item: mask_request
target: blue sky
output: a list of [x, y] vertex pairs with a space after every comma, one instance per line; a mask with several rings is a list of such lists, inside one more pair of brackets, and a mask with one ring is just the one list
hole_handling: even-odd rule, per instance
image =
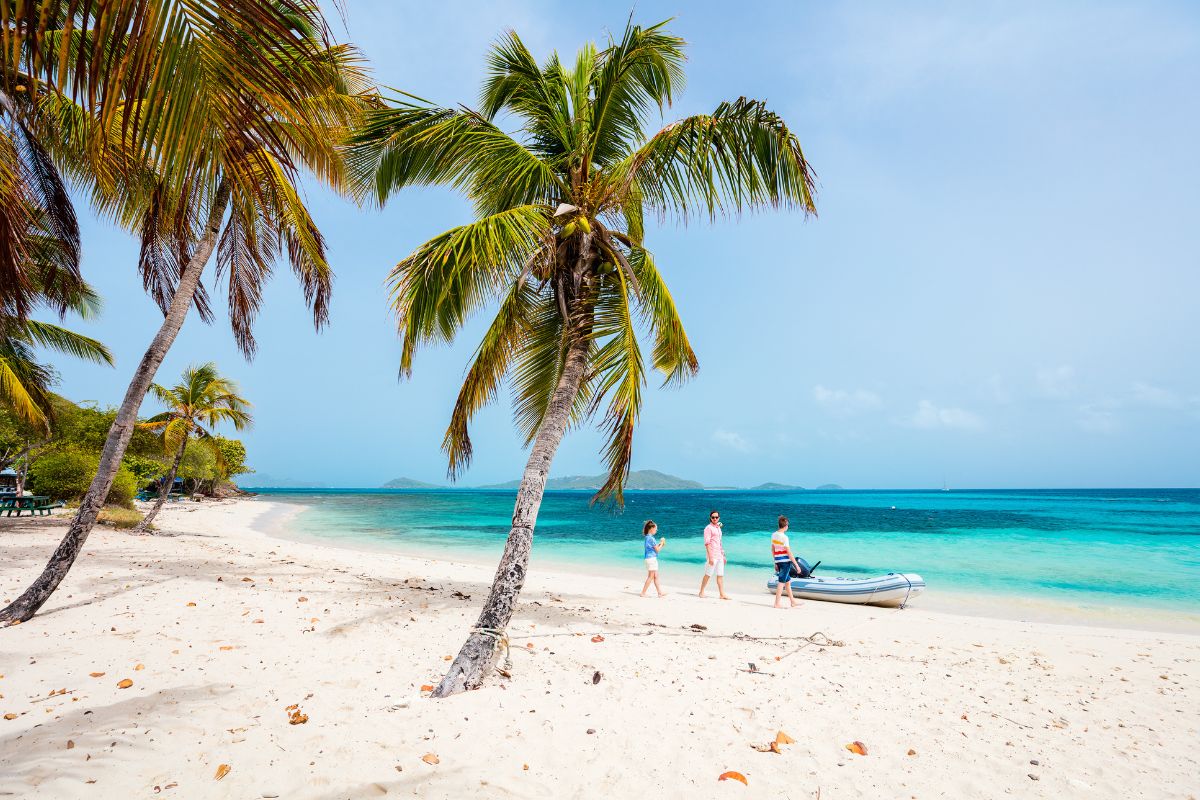
[[[648, 235], [701, 359], [701, 375], [681, 389], [649, 390], [633, 463], [716, 484], [749, 485], [764, 481], [880, 487], [1200, 486], [1200, 338], [1197, 325], [1200, 267], [1200, 114], [1194, 81], [1200, 73], [1200, 7], [1186, 3], [682, 3], [638, 2], [635, 18], [646, 23], [675, 15], [673, 30], [689, 41], [689, 87], [666, 119], [704, 111], [742, 95], [766, 99], [797, 133], [819, 176], [818, 219], [772, 213], [709, 224], [655, 226]], [[412, 381], [397, 382], [398, 344], [383, 282], [389, 268], [424, 240], [469, 218], [468, 203], [444, 189], [406, 191], [382, 210], [362, 210], [312, 187], [307, 192], [337, 272], [331, 328], [316, 336], [286, 266], [278, 271], [257, 329], [261, 353], [251, 365], [239, 357], [225, 324], [207, 328], [193, 314], [158, 377], [168, 383], [188, 364], [211, 359], [239, 382], [256, 406], [257, 426], [243, 437], [259, 472], [335, 485], [371, 486], [401, 475], [439, 483], [445, 474], [440, 442], [465, 365], [487, 319], [476, 320], [453, 346], [420, 353]], [[474, 103], [489, 43], [506, 27], [514, 27], [539, 57], [622, 28], [626, 12], [612, 4], [500, 3], [402, 4], [348, 0], [349, 38], [365, 49], [379, 81], [445, 104]], [[136, 278], [134, 238], [89, 216], [84, 221], [85, 273], [108, 300], [100, 321], [76, 326], [110, 343], [119, 358], [116, 371], [60, 360], [61, 391], [74, 399], [115, 404], [160, 319]], [[467, 485], [517, 478], [525, 461], [505, 401], [481, 415], [474, 429], [477, 462], [463, 480]], [[585, 429], [569, 435], [554, 464], [557, 475], [600, 472], [600, 436]]]

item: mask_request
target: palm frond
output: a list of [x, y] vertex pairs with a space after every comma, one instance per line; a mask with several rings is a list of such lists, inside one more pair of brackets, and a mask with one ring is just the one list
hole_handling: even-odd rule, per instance
[[28, 319], [23, 325], [23, 329], [33, 343], [45, 347], [95, 363], [114, 366], [113, 356], [106, 346], [97, 340], [74, 332], [57, 325]]
[[591, 145], [587, 160], [603, 167], [619, 160], [630, 150], [644, 142], [643, 125], [654, 107], [660, 113], [683, 88], [685, 81], [683, 67], [685, 60], [683, 39], [669, 34], [664, 30], [670, 19], [645, 28], [633, 25], [630, 19], [620, 40], [613, 40], [597, 61], [595, 74], [590, 81], [594, 94]]
[[468, 429], [470, 423], [476, 413], [495, 399], [502, 381], [509, 370], [512, 358], [530, 327], [530, 317], [537, 304], [539, 292], [522, 277], [516, 281], [498, 309], [497, 314], [477, 349], [458, 395], [442, 445], [448, 457], [448, 473], [453, 480], [469, 465], [473, 451]]
[[546, 163], [483, 116], [468, 109], [450, 110], [406, 100], [395, 107], [368, 111], [364, 123], [347, 145], [351, 182], [361, 196], [371, 191], [382, 205], [394, 190], [417, 185], [449, 185], [462, 189], [475, 199], [483, 215], [515, 206], [536, 203], [548, 204], [566, 194], [566, 188]]
[[665, 375], [664, 385], [681, 383], [699, 371], [699, 362], [693, 350], [671, 294], [649, 251], [636, 246], [631, 251], [629, 258], [630, 264], [643, 291], [639, 305], [645, 321], [655, 337], [652, 359], [655, 368]]
[[592, 406], [598, 406], [608, 399], [608, 407], [602, 424], [607, 440], [603, 453], [608, 472], [607, 479], [595, 496], [596, 501], [610, 497], [619, 503], [623, 501], [623, 489], [630, 467], [634, 432], [642, 403], [642, 389], [645, 383], [644, 364], [631, 313], [630, 287], [622, 271], [615, 270], [609, 288], [597, 306], [595, 336], [603, 341], [591, 363], [598, 377]]
[[393, 308], [398, 316], [402, 340], [401, 375], [410, 375], [413, 355], [419, 343], [433, 341], [450, 341], [468, 316], [519, 276], [529, 253], [536, 248], [549, 231], [549, 211], [541, 206], [526, 205], [516, 207], [450, 230], [425, 243], [395, 268], [389, 276]]
[[815, 179], [797, 139], [779, 116], [769, 110], [763, 102], [742, 98], [730, 103], [723, 103], [710, 115], [692, 116], [668, 125], [613, 169], [614, 183], [624, 189], [636, 183], [645, 204], [662, 215], [673, 214], [684, 220], [697, 211], [709, 217], [766, 207], [797, 209], [815, 215]]

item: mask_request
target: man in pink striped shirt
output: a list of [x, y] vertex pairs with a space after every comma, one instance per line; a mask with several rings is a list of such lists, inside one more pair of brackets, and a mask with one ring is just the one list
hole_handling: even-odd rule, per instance
[[706, 566], [705, 573], [700, 586], [699, 597], [704, 597], [706, 588], [710, 578], [715, 575], [720, 598], [724, 600], [732, 599], [725, 593], [723, 580], [725, 565], [725, 555], [722, 544], [722, 526], [719, 513], [715, 510], [710, 513], [710, 522], [704, 530], [704, 543], [706, 551]]

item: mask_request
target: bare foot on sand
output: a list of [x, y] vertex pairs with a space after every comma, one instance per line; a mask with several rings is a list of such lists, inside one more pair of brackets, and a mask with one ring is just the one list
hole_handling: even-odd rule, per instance
[[721, 596], [720, 594], [720, 599], [725, 600], [729, 600], [733, 599], [730, 596], [722, 594]]
[[659, 593], [658, 596], [660, 598], [665, 597], [669, 594], [665, 592], [661, 592], [663, 593]]

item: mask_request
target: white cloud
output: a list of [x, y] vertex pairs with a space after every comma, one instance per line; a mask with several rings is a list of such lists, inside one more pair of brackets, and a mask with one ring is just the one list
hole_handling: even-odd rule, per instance
[[1045, 396], [1055, 398], [1067, 398], [1075, 392], [1075, 369], [1067, 364], [1053, 368], [1043, 368], [1038, 370], [1036, 379], [1039, 390]]
[[1108, 434], [1117, 430], [1119, 426], [1118, 419], [1115, 412], [1116, 404], [1110, 401], [1101, 401], [1101, 402], [1082, 405], [1079, 409], [1079, 416], [1075, 422], [1080, 428], [1088, 432]]
[[1169, 409], [1182, 409], [1189, 403], [1186, 399], [1173, 391], [1142, 382], [1137, 382], [1133, 384], [1132, 395], [1133, 403], [1156, 408]]
[[945, 428], [946, 429], [975, 430], [983, 427], [983, 420], [974, 413], [961, 408], [949, 407], [940, 407], [927, 400], [920, 400], [916, 413], [902, 421], [908, 426], [925, 429]]
[[876, 394], [867, 390], [861, 389], [852, 390], [830, 389], [818, 384], [813, 390], [813, 396], [816, 403], [833, 416], [851, 416], [880, 407], [882, 403], [881, 398]]
[[744, 437], [741, 434], [723, 429], [716, 429], [712, 435], [712, 441], [723, 446], [736, 451], [746, 453], [752, 452], [754, 448], [750, 442]]

